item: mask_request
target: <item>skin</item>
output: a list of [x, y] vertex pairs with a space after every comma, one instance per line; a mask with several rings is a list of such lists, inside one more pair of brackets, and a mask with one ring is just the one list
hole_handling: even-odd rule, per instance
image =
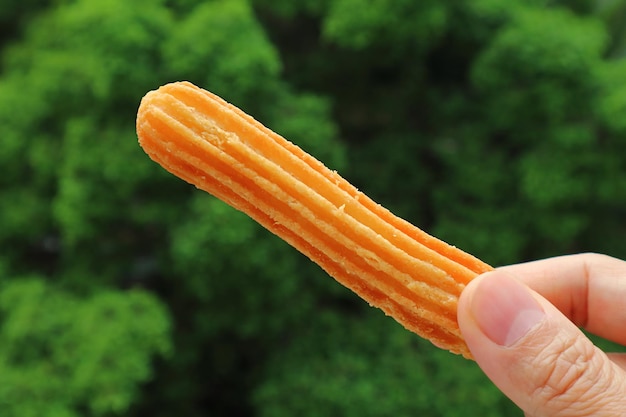
[[458, 317], [460, 328], [477, 363], [500, 390], [519, 406], [528, 417], [574, 417], [585, 416], [610, 417], [626, 415], [626, 354], [606, 354], [592, 344], [579, 328], [583, 328], [594, 334], [626, 346], [626, 262], [599, 254], [580, 254], [503, 267], [479, 277], [467, 286], [459, 300]]

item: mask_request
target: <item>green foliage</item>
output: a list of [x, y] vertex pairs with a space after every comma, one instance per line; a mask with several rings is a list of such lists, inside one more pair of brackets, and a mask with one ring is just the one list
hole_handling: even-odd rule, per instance
[[584, 104], [592, 97], [594, 86], [593, 72], [600, 63], [606, 37], [600, 22], [576, 17], [563, 10], [547, 11], [528, 10], [524, 12], [497, 34], [488, 47], [477, 57], [472, 72], [473, 81], [479, 92], [488, 96], [487, 110], [493, 123], [504, 129], [524, 123], [536, 129], [585, 116], [591, 109]]
[[421, 51], [436, 42], [442, 34], [447, 22], [447, 8], [444, 2], [432, 0], [416, 2], [408, 0], [390, 2], [383, 0], [338, 0], [331, 3], [329, 12], [324, 21], [324, 32], [327, 38], [335, 41], [340, 45], [357, 49], [380, 45], [396, 47], [402, 52], [406, 52], [406, 47], [414, 47]]
[[[283, 242], [277, 239], [268, 240], [268, 234], [246, 216], [234, 211], [223, 203], [213, 198], [199, 195], [192, 202], [188, 217], [173, 233], [172, 256], [176, 263], [175, 270], [188, 281], [186, 288], [192, 298], [197, 299], [201, 306], [195, 313], [199, 332], [212, 335], [222, 332], [234, 333], [245, 339], [271, 331], [274, 335], [276, 330], [286, 326], [285, 319], [289, 322], [295, 319], [293, 315], [284, 315], [280, 312], [296, 302], [300, 310], [312, 301], [305, 295], [301, 297], [303, 280], [299, 279], [296, 258], [290, 255], [290, 248]], [[202, 257], [198, 258], [198, 248], [204, 248]], [[238, 285], [233, 285], [231, 276], [237, 277]], [[240, 257], [231, 255], [237, 253], [246, 254]], [[233, 321], [238, 316], [245, 319]]]
[[163, 46], [165, 62], [172, 74], [185, 74], [187, 78], [210, 89], [218, 94], [224, 95], [240, 106], [244, 105], [247, 97], [258, 95], [260, 99], [266, 98], [268, 93], [266, 89], [270, 87], [280, 68], [280, 64], [276, 51], [267, 40], [264, 32], [256, 20], [248, 3], [240, 0], [221, 0], [198, 4], [184, 19], [177, 23], [177, 29]]
[[270, 359], [263, 382], [253, 396], [261, 417], [274, 417], [300, 415], [304, 417], [338, 415], [345, 416], [432, 415], [462, 416], [466, 415], [499, 416], [511, 407], [492, 386], [485, 383], [484, 375], [472, 364], [460, 358], [452, 358], [444, 352], [432, 353], [430, 344], [415, 337], [377, 311], [370, 310], [357, 317], [345, 315], [339, 318], [332, 312], [320, 311], [307, 327], [294, 332], [284, 348]]
[[303, 15], [308, 15], [319, 16], [324, 12], [332, 1], [330, 0], [303, 0], [295, 2], [267, 0], [251, 0], [251, 3], [259, 13], [268, 13], [281, 18], [282, 19], [293, 19]]
[[232, 0], [122, 0], [6, 1], [0, 10], [0, 259], [0, 414], [18, 417], [40, 416], [301, 415], [512, 415], [514, 409], [485, 379], [474, 364], [433, 348], [368, 307], [309, 261], [242, 214], [174, 178], [149, 160], [136, 143], [135, 112], [143, 93], [167, 81], [187, 79], [216, 92], [335, 169], [376, 200], [430, 232], [496, 265], [586, 250], [626, 257], [623, 195], [626, 188], [626, 126], [625, 1], [555, 0], [396, 1], [366, 0], [306, 1]]
[[310, 154], [323, 161], [329, 168], [342, 171], [347, 165], [345, 147], [332, 140], [338, 136], [337, 128], [331, 119], [330, 101], [321, 96], [305, 93], [296, 95], [288, 93], [277, 96], [274, 106], [264, 111], [271, 122], [268, 126], [306, 150]]
[[123, 415], [137, 395], [137, 385], [152, 376], [152, 356], [170, 354], [169, 319], [161, 304], [149, 294], [137, 291], [123, 293], [107, 291], [82, 299], [46, 284], [44, 280], [31, 278], [19, 280], [3, 285], [0, 297], [0, 312], [3, 323], [0, 334], [0, 408], [5, 416], [79, 416], [83, 408], [94, 416]]
[[613, 133], [622, 138], [626, 137], [626, 122], [622, 116], [626, 111], [626, 82], [624, 81], [626, 74], [626, 60], [607, 62], [599, 71], [599, 81], [602, 87], [602, 93], [597, 99], [597, 103], [595, 109], [603, 125]]
[[[27, 42], [9, 50], [5, 57], [7, 71], [21, 72], [38, 84], [31, 87], [35, 95], [47, 99], [46, 104], [62, 114], [78, 110], [84, 110], [83, 100], [91, 98], [97, 102], [99, 108], [109, 104], [113, 94], [128, 98], [129, 93], [135, 95], [152, 86], [153, 68], [158, 67], [155, 58], [155, 42], [160, 42], [168, 32], [172, 23], [168, 13], [154, 1], [125, 2], [121, 1], [94, 3], [87, 1], [68, 2], [41, 14], [26, 31]], [[99, 115], [95, 108], [88, 113]], [[98, 27], [96, 31], [90, 29]]]

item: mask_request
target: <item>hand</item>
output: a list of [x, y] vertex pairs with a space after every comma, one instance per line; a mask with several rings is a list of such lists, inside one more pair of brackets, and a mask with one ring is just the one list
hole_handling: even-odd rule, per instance
[[592, 344], [577, 326], [582, 327], [592, 333], [626, 346], [626, 262], [606, 256], [594, 254], [583, 254], [548, 259], [540, 261], [504, 267], [478, 277], [467, 286], [459, 299], [458, 316], [460, 328], [476, 361], [490, 379], [529, 416], [573, 417], [584, 416], [609, 417], [626, 415], [626, 354], [606, 354]]

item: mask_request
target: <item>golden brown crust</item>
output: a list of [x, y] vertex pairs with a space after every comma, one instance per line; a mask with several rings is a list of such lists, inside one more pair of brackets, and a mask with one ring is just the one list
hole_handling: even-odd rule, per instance
[[352, 290], [372, 305], [380, 308], [410, 330], [430, 340], [439, 347], [470, 357], [456, 322], [457, 298], [468, 281], [492, 268], [472, 256], [429, 235], [380, 206], [314, 158], [222, 99], [189, 83], [181, 82], [169, 84], [147, 94], [140, 105], [137, 121], [138, 140], [150, 157], [174, 174], [221, 199], [250, 216], [313, 260], [338, 281]]

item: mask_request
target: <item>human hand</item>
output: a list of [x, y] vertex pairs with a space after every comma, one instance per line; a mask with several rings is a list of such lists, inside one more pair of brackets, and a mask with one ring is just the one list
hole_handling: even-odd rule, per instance
[[578, 325], [592, 333], [626, 346], [626, 262], [603, 255], [581, 254], [548, 259], [534, 262], [503, 267], [482, 275], [470, 283], [463, 292], [459, 300], [458, 317], [460, 328], [469, 348], [478, 364], [499, 389], [521, 408], [527, 417], [566, 417], [593, 416], [602, 417], [626, 415], [626, 354], [605, 354], [584, 335]]

